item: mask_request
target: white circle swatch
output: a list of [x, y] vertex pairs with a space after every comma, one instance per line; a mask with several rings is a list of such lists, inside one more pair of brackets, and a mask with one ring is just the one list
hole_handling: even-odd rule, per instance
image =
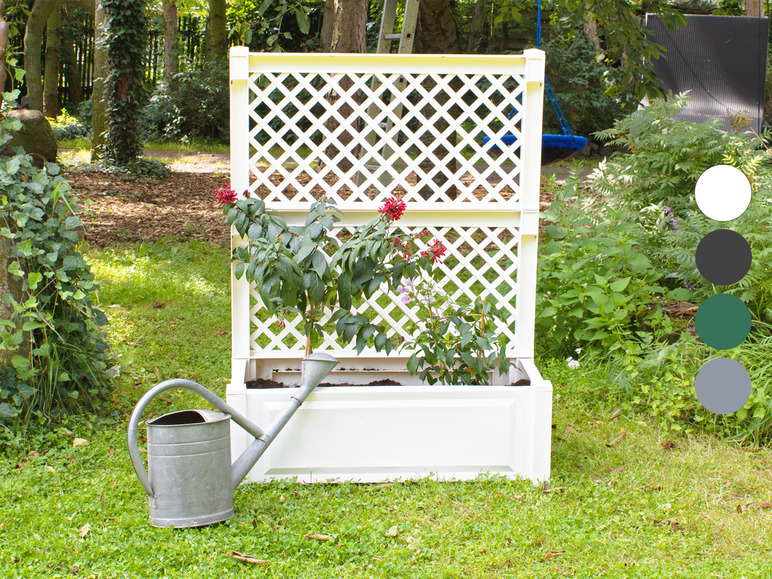
[[740, 216], [747, 208], [751, 200], [751, 188], [750, 183], [744, 173], [735, 167], [724, 165], [716, 165], [706, 170], [698, 179], [695, 189], [695, 200], [700, 210], [708, 217], [717, 221], [730, 221]]

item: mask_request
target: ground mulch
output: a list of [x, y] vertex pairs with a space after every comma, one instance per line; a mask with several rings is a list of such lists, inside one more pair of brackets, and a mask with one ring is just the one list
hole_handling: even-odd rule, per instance
[[[129, 179], [113, 174], [91, 172], [75, 169], [65, 174], [82, 209], [81, 218], [84, 223], [84, 239], [93, 247], [100, 248], [131, 242], [150, 242], [165, 238], [184, 240], [194, 239], [223, 244], [229, 244], [229, 229], [224, 223], [220, 204], [213, 198], [213, 191], [228, 181], [229, 160], [227, 154], [201, 154], [146, 151], [146, 155], [163, 159], [172, 170], [171, 176], [163, 181], [151, 178]], [[540, 203], [542, 211], [552, 202], [552, 194], [543, 188]]]

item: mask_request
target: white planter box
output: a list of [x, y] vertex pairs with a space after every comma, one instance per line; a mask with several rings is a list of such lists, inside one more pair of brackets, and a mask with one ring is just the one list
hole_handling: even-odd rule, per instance
[[[443, 480], [467, 480], [485, 473], [512, 478], [528, 478], [535, 482], [548, 479], [550, 474], [551, 411], [552, 385], [540, 376], [534, 365], [526, 363], [524, 367], [532, 382], [526, 386], [336, 386], [320, 387], [312, 393], [248, 475], [247, 480], [254, 482], [296, 477], [299, 482], [351, 481], [378, 482], [431, 476]], [[289, 399], [293, 388], [265, 389], [229, 388], [228, 402], [262, 427], [267, 427]], [[235, 459], [252, 439], [235, 424], [232, 429], [232, 454]]]

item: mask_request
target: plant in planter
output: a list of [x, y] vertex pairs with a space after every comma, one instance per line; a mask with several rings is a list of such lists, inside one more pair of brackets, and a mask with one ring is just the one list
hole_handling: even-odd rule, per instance
[[498, 331], [498, 322], [504, 322], [506, 313], [484, 298], [477, 298], [472, 304], [464, 305], [456, 303], [429, 281], [408, 280], [398, 288], [404, 303], [416, 302], [419, 306], [419, 322], [412, 333], [415, 338], [402, 344], [402, 349], [415, 350], [406, 363], [411, 376], [420, 370], [420, 379], [433, 384], [439, 382], [443, 384], [486, 385], [490, 383], [489, 370], [496, 369], [502, 374], [506, 374], [514, 363], [506, 358], [506, 349], [509, 339]]
[[236, 194], [227, 184], [214, 192], [217, 199], [222, 204], [226, 222], [234, 227], [245, 242], [234, 248], [235, 276], [239, 279], [243, 277], [255, 285], [265, 307], [279, 318], [277, 323], [282, 326], [287, 315], [301, 315], [306, 339], [306, 356], [321, 343], [326, 323], [346, 343], [355, 340], [358, 354], [370, 343], [379, 351], [390, 352], [396, 345], [383, 326], [374, 323], [365, 315], [352, 313], [354, 302], [369, 297], [387, 281], [392, 289], [398, 288], [403, 278], [412, 278], [424, 273], [431, 275], [434, 264], [445, 254], [445, 248], [438, 239], [421, 248], [432, 236], [427, 230], [411, 234], [392, 230], [392, 225], [401, 218], [405, 210], [405, 202], [395, 196], [386, 200], [379, 210], [380, 215], [355, 230], [340, 242], [331, 232], [341, 213], [334, 208], [334, 201], [324, 197], [312, 204], [304, 226], [291, 226], [279, 216], [267, 210], [264, 201], [255, 197], [237, 198]]

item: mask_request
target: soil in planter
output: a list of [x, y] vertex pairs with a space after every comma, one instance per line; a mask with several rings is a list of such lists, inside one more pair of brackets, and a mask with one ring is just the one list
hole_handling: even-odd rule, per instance
[[[260, 378], [255, 380], [247, 381], [245, 386], [249, 389], [261, 389], [282, 388], [293, 387], [286, 385], [282, 382]], [[366, 386], [402, 385], [402, 384], [391, 379], [381, 379], [366, 384]], [[363, 384], [341, 383], [322, 383], [317, 387], [342, 386], [360, 386]]]

